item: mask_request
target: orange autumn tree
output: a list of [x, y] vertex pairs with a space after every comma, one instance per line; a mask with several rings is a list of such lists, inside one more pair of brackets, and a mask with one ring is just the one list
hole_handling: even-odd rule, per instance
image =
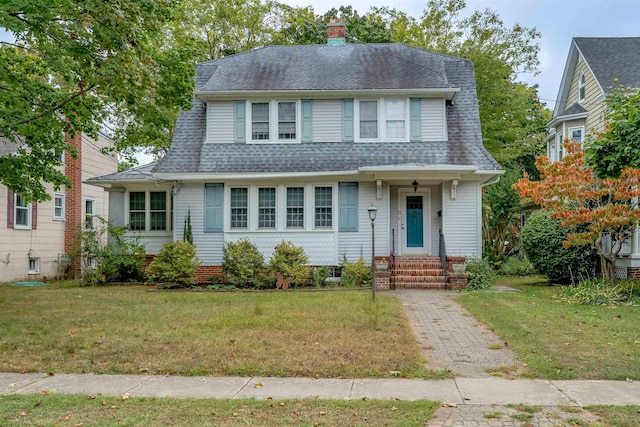
[[[624, 242], [628, 240], [640, 222], [640, 210], [638, 206], [640, 195], [640, 169], [627, 168], [623, 170], [618, 178], [599, 179], [595, 174], [594, 168], [585, 163], [585, 154], [578, 143], [566, 140], [564, 145], [568, 155], [556, 162], [552, 162], [545, 156], [538, 157], [535, 164], [541, 175], [541, 181], [531, 181], [527, 175], [514, 184], [514, 188], [519, 191], [521, 198], [539, 205], [551, 212], [551, 217], [562, 220], [562, 225], [570, 227], [574, 231], [568, 235], [564, 246], [594, 244], [600, 258], [603, 275], [610, 283], [615, 283], [615, 260]], [[605, 234], [611, 235], [610, 245], [603, 238]]]

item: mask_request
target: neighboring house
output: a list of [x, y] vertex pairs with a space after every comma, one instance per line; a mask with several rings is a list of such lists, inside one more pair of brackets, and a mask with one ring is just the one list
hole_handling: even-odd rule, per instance
[[[78, 157], [73, 159], [67, 151], [64, 157], [63, 166], [66, 176], [71, 180], [72, 188], [63, 188], [55, 192], [51, 184], [45, 185], [52, 199], [41, 203], [26, 203], [20, 193], [15, 193], [0, 185], [0, 270], [0, 283], [4, 282], [40, 280], [58, 277], [67, 260], [81, 227], [93, 227], [97, 225], [97, 216], [108, 218], [108, 193], [94, 186], [81, 183], [85, 180], [118, 170], [116, 157], [101, 154], [101, 148], [113, 146], [112, 140], [101, 134], [96, 141], [78, 133], [75, 138], [69, 138], [69, 143], [77, 149]], [[5, 140], [0, 140], [0, 155], [10, 155], [16, 151], [16, 145]], [[79, 264], [71, 265], [74, 276], [79, 273]]]
[[[182, 239], [184, 219], [190, 211], [193, 237], [202, 265], [200, 278], [220, 271], [223, 244], [247, 237], [268, 259], [275, 245], [284, 239], [305, 248], [311, 266], [338, 266], [343, 258], [371, 260], [371, 225], [367, 208], [377, 207], [375, 249], [376, 257], [440, 256], [440, 229], [449, 255], [481, 257], [481, 187], [498, 180], [503, 170], [483, 147], [472, 62], [399, 44], [345, 44], [343, 23], [330, 23], [328, 45], [270, 46], [198, 64], [193, 108], [179, 115], [170, 151], [159, 163], [88, 181], [108, 188], [111, 196], [110, 219], [118, 218], [146, 243], [148, 253], [155, 254], [165, 242]], [[429, 286], [427, 281], [394, 277], [396, 286]], [[422, 270], [427, 270], [432, 259], [423, 258]], [[438, 286], [444, 286], [441, 269]]]
[[[562, 143], [567, 138], [582, 143], [588, 135], [605, 129], [605, 97], [615, 87], [622, 86], [636, 88], [640, 87], [640, 37], [628, 38], [576, 38], [572, 40], [552, 119], [549, 124], [550, 133], [547, 139], [547, 152], [550, 159], [554, 161], [561, 159], [564, 155]], [[636, 232], [631, 240], [623, 246], [616, 268], [618, 277], [636, 276], [640, 277], [640, 238]]]

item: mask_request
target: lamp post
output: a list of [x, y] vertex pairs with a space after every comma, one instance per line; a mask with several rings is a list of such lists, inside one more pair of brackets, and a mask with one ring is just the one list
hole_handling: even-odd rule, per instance
[[369, 217], [371, 221], [372, 249], [371, 261], [372, 283], [372, 300], [375, 304], [375, 286], [376, 288], [375, 281], [375, 234], [374, 230], [375, 226], [375, 221], [377, 213], [377, 208], [372, 205], [368, 210]]

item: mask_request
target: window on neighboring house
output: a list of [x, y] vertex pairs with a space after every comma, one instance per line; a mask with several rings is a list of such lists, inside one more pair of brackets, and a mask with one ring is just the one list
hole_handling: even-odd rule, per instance
[[40, 272], [40, 259], [38, 258], [29, 258], [28, 265], [28, 274], [39, 274]]
[[150, 230], [155, 231], [167, 231], [167, 192], [150, 192]]
[[405, 100], [384, 100], [385, 108], [386, 134], [386, 138], [400, 139], [405, 139], [406, 120], [405, 116], [406, 112], [405, 109], [406, 104]]
[[65, 193], [54, 193], [53, 220], [65, 220], [66, 216], [65, 215], [65, 200], [66, 196]]
[[578, 84], [578, 88], [579, 102], [583, 102], [585, 98], [585, 76], [583, 72], [580, 72], [579, 77]]
[[556, 137], [557, 143], [557, 147], [558, 153], [557, 160], [561, 160], [564, 156], [564, 144], [563, 146], [564, 140], [564, 136], [562, 132], [559, 132]]
[[555, 162], [553, 161], [557, 161], [557, 152], [556, 147], [555, 140], [549, 144], [549, 152], [548, 154], [550, 161]]
[[286, 202], [286, 228], [304, 228], [304, 187], [287, 187]]
[[257, 102], [251, 104], [252, 113], [251, 117], [252, 135], [252, 140], [269, 140], [269, 110], [270, 106], [268, 102]]
[[144, 231], [146, 228], [146, 213], [145, 192], [129, 192], [129, 229], [135, 231]]
[[96, 208], [95, 210], [96, 202], [94, 199], [85, 199], [85, 228], [91, 229], [96, 227]]
[[248, 188], [231, 188], [230, 193], [230, 221], [231, 219], [230, 227], [237, 229], [246, 229], [248, 226]]
[[315, 187], [315, 228], [328, 228], [332, 227], [332, 208], [333, 204], [332, 199], [332, 187]]
[[14, 224], [15, 228], [31, 228], [31, 204], [26, 203], [24, 197], [19, 193], [14, 193]]
[[296, 139], [296, 102], [290, 101], [286, 102], [278, 102], [278, 138], [285, 140]]
[[580, 144], [582, 144], [583, 140], [584, 127], [576, 127], [574, 128], [570, 128], [569, 131], [569, 138]]
[[360, 137], [362, 139], [373, 139], [378, 138], [378, 101], [359, 101]]
[[258, 228], [276, 228], [276, 188], [258, 188]]

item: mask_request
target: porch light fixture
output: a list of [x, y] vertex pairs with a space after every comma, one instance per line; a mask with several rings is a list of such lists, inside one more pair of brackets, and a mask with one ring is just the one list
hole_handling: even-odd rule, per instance
[[417, 191], [419, 184], [416, 180], [414, 180], [411, 185], [412, 185], [412, 186], [414, 190], [414, 192], [418, 192]]
[[368, 214], [371, 221], [371, 228], [372, 248], [371, 263], [372, 285], [372, 300], [375, 304], [375, 231], [374, 233], [375, 225], [375, 221], [377, 214], [377, 208], [372, 205], [368, 209]]

